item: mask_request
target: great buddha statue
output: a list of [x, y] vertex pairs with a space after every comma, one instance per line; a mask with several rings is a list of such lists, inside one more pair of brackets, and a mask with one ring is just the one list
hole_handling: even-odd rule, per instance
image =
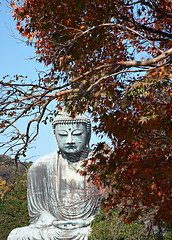
[[87, 240], [90, 232], [90, 223], [93, 219], [98, 209], [99, 201], [99, 192], [92, 184], [87, 182], [87, 175], [81, 176], [77, 170], [82, 168], [83, 159], [89, 158], [89, 142], [91, 134], [91, 126], [89, 118], [84, 114], [76, 116], [73, 120], [67, 113], [63, 112], [56, 116], [52, 124], [57, 144], [57, 151], [36, 160], [30, 168], [28, 173], [27, 188], [28, 210], [30, 218], [30, 225], [23, 227], [14, 229], [10, 234], [7, 240], [60, 240], [64, 239], [77, 240]]

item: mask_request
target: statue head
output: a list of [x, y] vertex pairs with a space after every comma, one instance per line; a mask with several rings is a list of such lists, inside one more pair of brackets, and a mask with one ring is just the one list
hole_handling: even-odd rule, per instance
[[89, 145], [89, 143], [91, 135], [91, 126], [90, 119], [84, 114], [77, 115], [75, 118], [70, 117], [70, 115], [65, 112], [61, 112], [54, 119], [52, 124], [54, 132], [58, 147], [62, 152], [62, 153], [69, 154], [73, 154], [81, 152], [85, 147]]

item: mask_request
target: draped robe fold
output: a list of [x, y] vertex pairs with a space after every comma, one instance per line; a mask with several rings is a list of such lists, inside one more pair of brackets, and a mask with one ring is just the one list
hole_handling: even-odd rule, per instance
[[[99, 197], [99, 193], [93, 185], [87, 183], [86, 176], [81, 176], [77, 171], [81, 166], [82, 161], [76, 162], [70, 162], [63, 158], [61, 154], [55, 152], [45, 156], [35, 161], [30, 168], [28, 173], [27, 188], [28, 210], [30, 218], [30, 225], [28, 226], [14, 229], [10, 234], [7, 240], [60, 240], [64, 239], [79, 240], [84, 240], [88, 239], [88, 235], [90, 232], [90, 221], [92, 220], [98, 209]], [[58, 224], [49, 224], [50, 220], [54, 221]], [[41, 216], [44, 216], [42, 223], [41, 220]], [[77, 223], [82, 223], [81, 225], [77, 225]]]

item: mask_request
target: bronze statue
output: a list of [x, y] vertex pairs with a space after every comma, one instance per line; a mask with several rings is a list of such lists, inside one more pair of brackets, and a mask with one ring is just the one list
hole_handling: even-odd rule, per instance
[[94, 217], [98, 209], [99, 203], [99, 192], [92, 184], [87, 182], [87, 175], [81, 176], [77, 170], [82, 168], [83, 159], [89, 158], [90, 151], [89, 146], [89, 142], [91, 134], [91, 126], [89, 118], [85, 115], [78, 115], [73, 120], [67, 113], [63, 112], [54, 119], [54, 120], [52, 125], [57, 143], [57, 151], [53, 153], [36, 160], [30, 168], [28, 174], [28, 184], [27, 188], [28, 200], [28, 209], [30, 217], [30, 225], [28, 226], [14, 229], [9, 235], [8, 240], [39, 240], [43, 239], [48, 240], [62, 239], [81, 240], [87, 240], [90, 232], [90, 223]]

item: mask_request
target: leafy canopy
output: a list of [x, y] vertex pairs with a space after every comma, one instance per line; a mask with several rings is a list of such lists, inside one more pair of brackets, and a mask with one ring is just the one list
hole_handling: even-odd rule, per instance
[[[137, 1], [131, 0], [109, 1], [92, 0], [62, 0], [26, 0], [24, 1], [12, 1], [13, 16], [17, 23], [16, 27], [28, 44], [34, 45], [36, 53], [36, 59], [50, 67], [48, 71], [39, 74], [39, 78], [32, 82], [19, 75], [12, 77], [7, 76], [0, 82], [2, 95], [1, 101], [0, 122], [1, 134], [11, 131], [12, 135], [7, 143], [9, 147], [7, 152], [13, 150], [13, 144], [18, 146], [14, 153], [16, 161], [22, 155], [24, 156], [29, 144], [35, 139], [39, 132], [39, 126], [41, 122], [51, 121], [54, 115], [64, 107], [73, 115], [87, 111], [92, 117], [95, 124], [94, 131], [101, 136], [105, 134], [111, 139], [110, 149], [101, 142], [95, 147], [93, 157], [89, 162], [85, 162], [86, 168], [93, 182], [98, 185], [101, 191], [105, 193], [103, 203], [107, 209], [121, 206], [122, 212], [126, 216], [125, 221], [129, 222], [135, 219], [145, 211], [155, 210], [155, 220], [162, 219], [169, 222], [172, 218], [169, 211], [170, 201], [170, 183], [171, 179], [170, 170], [171, 128], [170, 122], [171, 108], [171, 81], [172, 29], [171, 0], [143, 0]], [[18, 120], [28, 116], [30, 117], [25, 133], [21, 132], [17, 125]], [[56, 109], [52, 110], [50, 104], [55, 101]]]

